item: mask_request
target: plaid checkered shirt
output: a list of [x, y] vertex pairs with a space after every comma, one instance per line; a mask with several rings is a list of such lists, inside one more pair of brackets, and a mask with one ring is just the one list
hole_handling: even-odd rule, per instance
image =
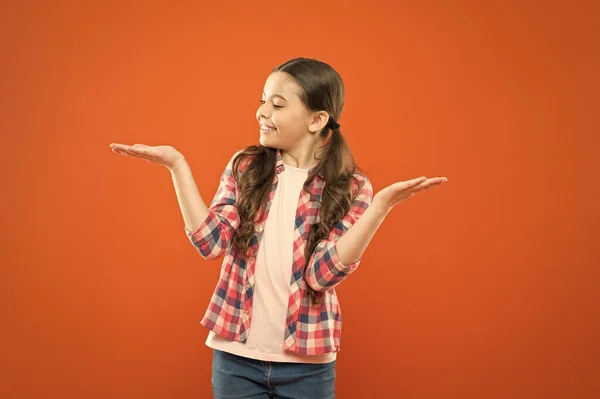
[[[311, 193], [302, 190], [297, 207], [294, 236], [292, 273], [283, 346], [285, 350], [305, 355], [316, 355], [339, 351], [342, 321], [341, 310], [336, 293], [335, 287], [348, 277], [358, 266], [361, 260], [346, 266], [340, 262], [336, 248], [336, 242], [356, 221], [370, 205], [373, 195], [372, 185], [366, 176], [355, 172], [351, 190], [355, 195], [348, 212], [334, 227], [327, 238], [318, 243], [308, 262], [304, 254], [310, 225], [319, 222], [320, 201], [325, 182], [318, 174], [308, 187]], [[236, 202], [239, 192], [232, 170], [232, 157], [221, 177], [218, 189], [210, 206], [208, 216], [199, 228], [192, 232], [186, 230], [189, 239], [205, 259], [216, 259], [224, 255], [220, 277], [201, 324], [224, 338], [244, 343], [251, 331], [253, 294], [255, 282], [254, 274], [256, 259], [254, 255], [243, 259], [231, 245], [233, 233], [240, 223]], [[260, 220], [255, 220], [255, 234], [250, 243], [249, 254], [257, 254], [269, 210], [278, 182], [278, 175], [285, 169], [280, 150], [276, 151], [276, 171], [268, 200], [264, 207], [264, 217]], [[323, 300], [317, 305], [311, 304], [306, 296], [306, 283], [301, 275], [305, 267], [308, 283]], [[250, 161], [246, 160], [240, 167], [241, 173]]]

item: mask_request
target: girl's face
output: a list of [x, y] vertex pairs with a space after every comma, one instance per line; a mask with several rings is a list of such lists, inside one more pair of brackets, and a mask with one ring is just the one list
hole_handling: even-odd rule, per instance
[[292, 79], [289, 75], [283, 72], [273, 72], [266, 81], [262, 95], [261, 104], [257, 111], [256, 116], [260, 126], [260, 143], [264, 146], [288, 151], [296, 148], [311, 137], [314, 132], [314, 115], [306, 109], [300, 98], [301, 89]]

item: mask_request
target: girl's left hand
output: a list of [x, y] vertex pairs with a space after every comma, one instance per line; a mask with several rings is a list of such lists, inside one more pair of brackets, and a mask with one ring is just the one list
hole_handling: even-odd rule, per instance
[[422, 191], [431, 189], [447, 181], [447, 178], [443, 177], [426, 178], [425, 176], [410, 180], [395, 183], [379, 191], [373, 198], [371, 206], [374, 206], [386, 213], [390, 211], [394, 206]]

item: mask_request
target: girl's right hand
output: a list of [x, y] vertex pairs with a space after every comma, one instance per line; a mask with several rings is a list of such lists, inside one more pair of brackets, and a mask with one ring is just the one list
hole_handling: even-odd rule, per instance
[[180, 163], [185, 160], [184, 156], [173, 147], [169, 146], [149, 146], [141, 144], [136, 144], [132, 146], [123, 144], [113, 143], [110, 146], [114, 152], [127, 156], [144, 159], [148, 161], [162, 165], [166, 167], [170, 170], [172, 170]]

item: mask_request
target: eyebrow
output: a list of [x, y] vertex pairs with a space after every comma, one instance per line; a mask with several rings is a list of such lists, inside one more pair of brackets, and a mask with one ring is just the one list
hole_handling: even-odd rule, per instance
[[[277, 97], [282, 99], [283, 100], [287, 102], [288, 100], [283, 96], [279, 94], [273, 94], [272, 97]], [[265, 93], [263, 90], [262, 94], [265, 95]]]

